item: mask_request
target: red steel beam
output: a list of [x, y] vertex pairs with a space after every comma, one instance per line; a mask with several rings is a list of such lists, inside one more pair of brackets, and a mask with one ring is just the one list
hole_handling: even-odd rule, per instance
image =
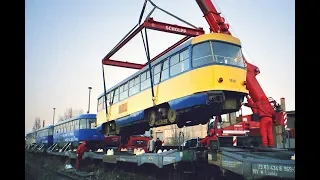
[[101, 60], [104, 65], [108, 65], [122, 67], [137, 69], [141, 69], [144, 65], [128, 62], [112, 60], [110, 60], [111, 55], [112, 56], [118, 51], [126, 44], [137, 34], [142, 30], [145, 28], [155, 30], [177, 34], [189, 36], [182, 39], [161, 53], [151, 60], [152, 61], [163, 55], [179, 45], [191, 37], [197, 36], [205, 33], [202, 28], [197, 28], [195, 29], [166, 23], [155, 21], [154, 22], [153, 18], [148, 18], [136, 29], [124, 39], [115, 47]]
[[107, 59], [103, 59], [102, 63], [104, 64], [102, 65], [107, 65], [119, 67], [122, 67], [134, 69], [141, 69], [145, 66], [144, 64], [140, 64], [129, 62], [125, 61], [127, 62], [122, 61]]
[[168, 32], [170, 33], [184, 35], [194, 37], [205, 33], [203, 29], [201, 28], [195, 28], [197, 29], [185, 27], [177, 25], [170, 24], [156, 21], [153, 20], [153, 18], [148, 18], [144, 23], [144, 25], [146, 28], [160, 31]]
[[[128, 68], [135, 69], [142, 69], [143, 67], [147, 65], [147, 63], [143, 64], [141, 64], [129, 62], [125, 61], [127, 62], [122, 61], [107, 59], [105, 59], [101, 62], [105, 65], [109, 65], [112, 66]], [[192, 37], [188, 36], [186, 36], [162, 52], [150, 60], [151, 63], [168, 52], [181, 44]]]

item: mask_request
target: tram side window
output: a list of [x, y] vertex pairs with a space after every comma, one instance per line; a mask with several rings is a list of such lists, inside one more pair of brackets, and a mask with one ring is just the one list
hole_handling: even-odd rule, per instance
[[64, 122], [63, 127], [63, 131], [64, 133], [67, 132], [66, 128], [66, 124]]
[[49, 129], [48, 135], [50, 136], [53, 135], [53, 129]]
[[62, 126], [60, 124], [59, 126], [58, 130], [59, 128], [59, 133], [63, 132], [62, 131]]
[[154, 84], [158, 84], [160, 80], [160, 73], [162, 65], [162, 63], [160, 63], [155, 66], [154, 67], [154, 72], [153, 70], [154, 74]]
[[67, 132], [70, 132], [70, 122], [65, 123], [67, 124]]
[[105, 109], [105, 97], [103, 95], [102, 100], [102, 109]]
[[96, 127], [96, 119], [88, 119], [89, 125], [89, 129], [95, 129]]
[[[115, 104], [116, 103], [119, 102], [119, 88], [117, 88], [115, 89], [115, 93], [114, 93], [114, 100], [113, 100], [113, 104]], [[111, 100], [112, 100], [112, 97], [111, 97]], [[113, 92], [112, 92], [113, 93]], [[112, 94], [113, 95], [113, 94]]]
[[128, 83], [123, 84], [125, 85], [120, 86], [120, 101], [123, 100], [128, 97]]
[[197, 67], [209, 64], [211, 64], [215, 61], [213, 60], [211, 44], [209, 41], [207, 42], [195, 45], [193, 48], [192, 53], [192, 63], [193, 67]]
[[72, 132], [75, 128], [74, 120], [72, 121], [71, 122], [71, 130]]
[[87, 123], [86, 125], [87, 120], [85, 119], [80, 119], [80, 129], [86, 129], [87, 127], [86, 128]]
[[[108, 105], [112, 104], [109, 102], [111, 102], [110, 98], [111, 100], [111, 93], [108, 93], [107, 96], [107, 105]], [[104, 106], [105, 106], [105, 105], [104, 104]]]
[[78, 120], [74, 120], [75, 128], [74, 127], [75, 130], [79, 129], [79, 120], [77, 119]]
[[146, 71], [141, 74], [141, 91], [150, 87], [150, 74], [149, 70]]
[[[166, 60], [158, 64], [154, 67], [154, 84], [158, 84], [160, 81], [164, 81], [164, 80], [168, 79], [169, 75], [168, 62], [168, 60]], [[161, 72], [161, 77], [160, 74], [160, 70]], [[162, 68], [162, 72], [161, 70]]]
[[189, 69], [189, 57], [188, 48], [180, 53], [173, 55], [170, 59], [170, 76], [173, 76], [180, 73], [185, 71]]
[[97, 107], [98, 107], [97, 111], [101, 111], [103, 108], [103, 97], [99, 98]]
[[163, 81], [169, 78], [169, 61], [167, 60], [165, 60], [163, 66], [163, 68], [161, 74], [161, 81]]
[[130, 79], [129, 86], [129, 96], [131, 96], [139, 92], [140, 88], [140, 79], [138, 75], [137, 77], [136, 77], [131, 80]]

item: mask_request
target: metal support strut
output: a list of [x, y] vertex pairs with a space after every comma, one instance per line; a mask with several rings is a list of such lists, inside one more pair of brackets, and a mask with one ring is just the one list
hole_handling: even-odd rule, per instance
[[142, 33], [141, 34], [143, 41], [145, 51], [147, 59], [147, 62], [149, 66], [150, 80], [151, 84], [152, 96], [153, 105], [155, 105], [154, 89], [153, 86], [154, 83], [153, 82], [152, 69], [150, 59], [150, 54], [148, 40], [147, 31], [145, 28], [145, 41]]
[[[147, 64], [152, 62], [156, 59], [178, 46], [187, 40], [191, 37], [194, 37], [205, 33], [202, 28], [198, 28], [190, 23], [168, 12], [157, 6], [150, 0], [145, 0], [142, 10], [140, 14], [138, 22], [120, 41], [102, 60], [102, 65], [107, 65], [121, 67], [136, 69], [141, 69], [147, 65]], [[139, 64], [125, 61], [111, 60], [110, 58], [126, 44], [136, 35], [144, 29], [149, 29], [166, 32], [176, 34], [185, 35], [185, 37], [161, 53], [152, 59], [151, 59], [149, 53], [149, 61], [145, 64]], [[188, 25], [192, 27], [192, 28], [171, 24], [155, 21], [150, 17], [156, 9], [158, 9], [167, 14]], [[145, 19], [145, 21], [141, 23], [144, 13], [147, 2], [150, 2], [154, 8], [149, 13]]]

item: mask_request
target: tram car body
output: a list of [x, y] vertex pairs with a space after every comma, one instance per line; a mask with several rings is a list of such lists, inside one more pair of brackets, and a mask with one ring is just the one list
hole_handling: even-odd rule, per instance
[[[244, 98], [248, 93], [246, 86], [246, 66], [242, 56], [241, 44], [239, 39], [227, 34], [211, 33], [198, 36], [177, 47], [151, 63], [152, 68], [153, 86], [151, 86], [149, 66], [148, 65], [129, 77], [109, 89], [98, 97], [98, 107], [97, 120], [99, 125], [101, 125], [105, 132], [109, 132], [114, 131], [115, 134], [141, 134], [149, 128], [171, 124], [177, 124], [179, 128], [199, 124], [206, 124], [212, 116], [235, 112], [239, 110]], [[105, 99], [107, 99], [108, 115], [106, 118]], [[154, 92], [154, 104], [152, 98], [152, 88]]]

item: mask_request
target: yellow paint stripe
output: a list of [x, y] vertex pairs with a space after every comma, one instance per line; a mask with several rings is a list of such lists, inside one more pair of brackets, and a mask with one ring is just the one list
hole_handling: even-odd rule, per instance
[[241, 43], [239, 39], [230, 35], [226, 34], [218, 33], [208, 33], [210, 34], [206, 34], [195, 37], [192, 39], [191, 44], [196, 44], [209, 40], [218, 40], [227, 42], [239, 45], [240, 47], [241, 45]]

